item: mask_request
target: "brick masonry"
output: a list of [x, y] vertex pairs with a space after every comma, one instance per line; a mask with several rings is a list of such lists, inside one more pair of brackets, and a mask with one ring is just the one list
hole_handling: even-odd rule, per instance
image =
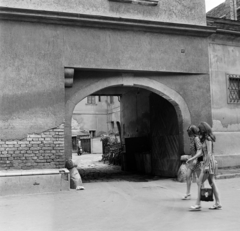
[[26, 138], [19, 140], [5, 140], [7, 141], [0, 140], [0, 170], [3, 169], [7, 170], [10, 169], [41, 169], [60, 168], [64, 167], [65, 160], [64, 149], [64, 124], [62, 124], [55, 128], [51, 129], [39, 134], [29, 134]]

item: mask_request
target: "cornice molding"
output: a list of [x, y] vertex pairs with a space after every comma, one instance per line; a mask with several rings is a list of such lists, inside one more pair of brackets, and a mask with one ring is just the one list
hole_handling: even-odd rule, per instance
[[239, 36], [240, 34], [240, 23], [239, 21], [235, 21], [227, 19], [221, 19], [217, 18], [207, 17], [207, 22], [208, 26], [213, 26], [217, 28], [216, 33], [218, 34], [230, 36], [230, 35]]
[[217, 29], [216, 33], [217, 31], [217, 34], [229, 35], [233, 35], [239, 37], [240, 35], [240, 31], [225, 30], [223, 29]]
[[139, 31], [143, 31], [156, 33], [173, 34], [194, 36], [201, 37], [207, 37], [216, 32], [216, 27], [202, 26], [197, 25], [181, 24], [164, 22], [160, 22], [144, 20], [111, 17], [91, 15], [71, 13], [48, 11], [31, 10], [14, 8], [0, 7], [0, 20], [30, 22], [52, 24], [56, 24], [72, 26], [88, 27], [123, 30]]

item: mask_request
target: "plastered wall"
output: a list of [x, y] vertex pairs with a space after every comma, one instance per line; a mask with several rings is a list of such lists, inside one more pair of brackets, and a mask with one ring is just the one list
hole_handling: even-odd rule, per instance
[[[1, 43], [0, 50], [1, 54], [0, 59], [0, 138], [2, 142], [25, 140], [29, 134], [40, 134], [56, 128], [64, 123], [65, 138], [71, 139], [71, 120], [66, 122], [65, 118], [70, 118], [76, 102], [70, 98], [82, 91], [84, 96], [79, 98], [78, 102], [88, 95], [107, 85], [100, 80], [109, 81], [109, 85], [121, 84], [125, 81], [123, 77], [117, 79], [113, 78], [105, 79], [105, 76], [97, 76], [93, 75], [87, 76], [74, 76], [73, 88], [65, 89], [64, 81], [64, 67], [70, 67], [77, 69], [108, 69], [130, 71], [176, 72], [179, 75], [166, 75], [161, 78], [152, 76], [149, 84], [145, 78], [142, 84], [154, 88], [153, 80], [162, 83], [161, 87], [164, 92], [166, 87], [176, 95], [176, 101], [183, 103], [182, 107], [190, 109], [193, 118], [198, 118], [198, 108], [204, 107], [204, 114], [201, 116], [207, 120], [211, 117], [210, 112], [210, 105], [207, 101], [209, 90], [209, 80], [207, 74], [201, 74], [208, 72], [207, 42], [205, 38], [189, 36], [128, 31], [123, 30], [103, 29], [50, 24], [5, 20], [0, 21], [0, 39]], [[200, 106], [195, 107], [196, 97], [199, 93], [193, 97], [190, 89], [195, 89], [198, 85], [205, 94], [200, 101]], [[65, 150], [71, 150], [71, 140], [68, 144], [64, 143]], [[16, 7], [24, 1], [15, 1]], [[180, 73], [192, 73], [200, 75], [185, 75]], [[75, 104], [68, 107], [68, 103]], [[7, 1], [2, 2], [7, 6]], [[90, 89], [86, 94], [85, 89]], [[49, 1], [49, 10], [51, 5]], [[181, 53], [183, 48], [185, 52]], [[183, 99], [186, 99], [187, 105]], [[66, 157], [70, 156], [65, 153]]]
[[227, 74], [231, 74], [240, 75], [240, 42], [238, 46], [233, 44], [232, 45], [222, 44], [217, 44], [211, 43], [209, 46], [210, 64], [211, 82], [212, 100], [213, 120], [214, 126], [214, 130], [220, 132], [227, 132], [240, 131], [240, 103], [228, 103], [228, 99], [229, 95]]
[[9, 7], [41, 10], [54, 11], [67, 12], [92, 15], [107, 16], [126, 18], [132, 18], [137, 19], [170, 22], [199, 25], [206, 25], [205, 8], [205, 0], [160, 0], [158, 6], [152, 7], [140, 5], [132, 4], [121, 3], [111, 2], [107, 0], [38, 0], [10, 0], [0, 0], [0, 6]]
[[43, 25], [39, 26], [31, 23], [22, 23], [6, 21], [1, 21], [0, 24], [0, 77], [0, 128], [1, 130], [0, 139], [6, 140], [11, 139], [21, 139], [32, 133], [39, 133], [58, 126], [64, 122], [64, 70], [62, 52], [62, 40], [57, 28], [51, 25], [47, 27]]

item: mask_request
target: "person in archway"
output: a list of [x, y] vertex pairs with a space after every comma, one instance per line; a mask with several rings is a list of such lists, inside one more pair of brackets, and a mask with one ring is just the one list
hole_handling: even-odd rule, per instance
[[190, 153], [193, 158], [197, 153], [200, 157], [195, 159], [192, 161], [188, 161], [187, 167], [186, 180], [187, 188], [186, 193], [183, 197], [182, 200], [189, 200], [191, 197], [190, 191], [191, 187], [191, 182], [193, 178], [198, 178], [200, 174], [201, 170], [200, 165], [201, 167], [200, 161], [202, 160], [201, 156], [202, 150], [202, 145], [200, 141], [200, 139], [198, 135], [199, 131], [198, 127], [194, 125], [190, 125], [187, 130], [189, 138], [190, 138]]
[[[207, 123], [205, 122], [201, 122], [198, 127], [199, 128], [200, 140], [202, 144], [202, 147], [203, 161], [201, 165], [201, 171], [198, 182], [198, 191], [197, 200], [195, 205], [190, 207], [190, 210], [194, 211], [198, 210], [197, 211], [201, 210], [201, 206], [200, 195], [202, 185], [207, 178], [209, 183], [213, 190], [213, 194], [215, 198], [215, 204], [211, 207], [208, 209], [217, 210], [222, 208], [222, 206], [220, 200], [219, 190], [218, 189], [214, 176], [216, 175], [217, 171], [217, 163], [214, 158], [213, 151], [213, 144], [216, 140], [215, 136], [212, 132], [211, 126]], [[199, 157], [199, 153], [198, 152], [195, 156], [187, 160], [187, 162], [193, 161], [195, 159]]]
[[79, 138], [77, 141], [77, 153], [78, 155], [82, 155], [82, 148], [81, 141]]

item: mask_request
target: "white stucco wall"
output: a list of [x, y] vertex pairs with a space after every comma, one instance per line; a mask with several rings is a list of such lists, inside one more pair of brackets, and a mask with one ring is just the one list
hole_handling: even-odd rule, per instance
[[133, 4], [119, 3], [113, 2], [106, 0], [37, 0], [0, 0], [0, 6], [7, 7], [41, 10], [50, 11], [54, 11], [74, 13], [91, 15], [119, 17], [124, 18], [131, 18], [136, 19], [157, 21], [170, 22], [189, 24], [200, 25], [206, 25], [205, 8], [205, 0], [170, 0], [160, 0], [158, 6], [146, 6]]
[[215, 131], [231, 132], [236, 131], [240, 131], [240, 103], [228, 103], [228, 95], [227, 74], [235, 74], [240, 76], [240, 43], [239, 46], [221, 44], [213, 44], [213, 43], [209, 45], [210, 57], [210, 64], [211, 86], [212, 100], [213, 122], [213, 127]]

